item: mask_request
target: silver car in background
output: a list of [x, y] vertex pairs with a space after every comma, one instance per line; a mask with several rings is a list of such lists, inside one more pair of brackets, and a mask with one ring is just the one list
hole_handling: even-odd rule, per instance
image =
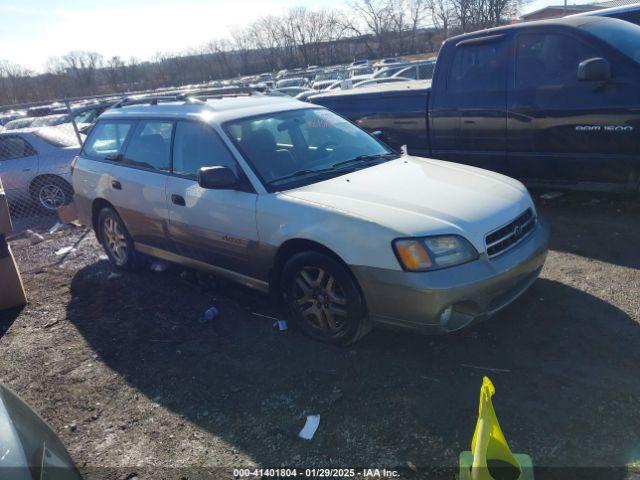
[[66, 124], [58, 127], [33, 128], [0, 132], [0, 175], [10, 203], [34, 201], [43, 210], [53, 210], [70, 202], [73, 194], [71, 183], [71, 162], [80, 150], [76, 136]]

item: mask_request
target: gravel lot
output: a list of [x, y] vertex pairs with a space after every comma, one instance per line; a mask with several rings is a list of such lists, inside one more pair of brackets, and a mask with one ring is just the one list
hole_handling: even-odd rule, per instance
[[[114, 274], [91, 232], [72, 226], [45, 236], [45, 241], [35, 246], [22, 237], [11, 242], [30, 296], [30, 305], [19, 311], [0, 313], [0, 380], [22, 396], [59, 434], [77, 464], [88, 478], [232, 478], [233, 467], [263, 466], [338, 467], [383, 467], [398, 469], [402, 478], [451, 477], [460, 451], [468, 449], [476, 420], [478, 391], [483, 375], [489, 375], [497, 389], [494, 406], [513, 451], [531, 454], [537, 467], [620, 467], [589, 470], [589, 478], [639, 478], [640, 469], [640, 200], [602, 195], [569, 194], [550, 201], [538, 200], [540, 212], [552, 222], [552, 248], [540, 280], [519, 300], [491, 321], [462, 333], [444, 337], [424, 337], [377, 330], [351, 349], [340, 349], [313, 342], [294, 330], [278, 332], [269, 320], [252, 314], [276, 315], [264, 297], [234, 285], [204, 279], [175, 267], [161, 273]], [[307, 414], [321, 414], [320, 428], [311, 442], [296, 438]], [[535, 478], [585, 478], [586, 470], [540, 469]], [[213, 304], [222, 312], [214, 322], [201, 322], [203, 312]], [[55, 255], [59, 248], [73, 245], [76, 249], [66, 255]]]

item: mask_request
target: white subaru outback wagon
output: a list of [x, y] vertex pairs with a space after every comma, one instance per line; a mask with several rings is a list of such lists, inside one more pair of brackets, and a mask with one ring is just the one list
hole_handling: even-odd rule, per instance
[[316, 339], [341, 344], [354, 342], [375, 326], [388, 326], [424, 332], [451, 332], [486, 318], [510, 304], [537, 279], [548, 250], [548, 228], [539, 218], [526, 188], [516, 180], [491, 172], [459, 164], [397, 154], [374, 137], [327, 109], [286, 98], [254, 95], [206, 99], [155, 99], [124, 102], [104, 113], [92, 130], [73, 168], [75, 203], [81, 220], [92, 225], [112, 264], [125, 270], [137, 267], [143, 258], [154, 257], [216, 273], [262, 292], [275, 292], [304, 331]]

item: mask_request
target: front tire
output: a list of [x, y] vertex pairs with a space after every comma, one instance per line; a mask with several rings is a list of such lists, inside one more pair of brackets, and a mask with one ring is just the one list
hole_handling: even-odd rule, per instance
[[348, 345], [354, 343], [371, 330], [363, 297], [355, 279], [351, 273], [342, 263], [327, 255], [311, 251], [296, 254], [285, 265], [281, 279], [282, 296], [291, 316], [308, 336], [323, 342], [340, 345]]
[[109, 207], [105, 207], [100, 212], [98, 218], [98, 229], [100, 241], [110, 261], [116, 268], [126, 270], [135, 270], [141, 267], [141, 258], [139, 253], [135, 251], [133, 242], [123, 222], [115, 210]]

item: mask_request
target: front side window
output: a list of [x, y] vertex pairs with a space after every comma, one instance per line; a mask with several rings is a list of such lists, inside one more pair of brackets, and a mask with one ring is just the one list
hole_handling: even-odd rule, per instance
[[306, 184], [386, 161], [396, 155], [387, 147], [365, 132], [336, 114], [324, 109], [303, 109], [294, 111], [280, 112], [225, 123], [225, 131], [237, 145], [253, 169], [271, 191], [286, 189], [301, 184]]
[[0, 161], [10, 160], [20, 158], [29, 157], [37, 154], [31, 145], [23, 139], [17, 136], [5, 136], [0, 138]]
[[123, 163], [138, 167], [164, 171], [169, 171], [170, 165], [170, 152], [171, 140], [173, 129], [173, 121], [142, 120], [137, 125], [132, 135], [123, 158]]
[[230, 168], [238, 175], [238, 171], [235, 160], [218, 135], [214, 130], [205, 124], [189, 121], [179, 121], [176, 126], [173, 155], [173, 172], [178, 174], [196, 178], [200, 168], [212, 166], [225, 166]]
[[83, 155], [91, 158], [115, 160], [120, 152], [130, 130], [134, 122], [108, 121], [100, 121], [93, 129], [83, 148]]
[[448, 89], [455, 92], [491, 91], [502, 90], [505, 86], [506, 67], [508, 54], [505, 41], [493, 41], [492, 42], [460, 46], [456, 48], [448, 83]]
[[546, 33], [530, 33], [518, 35], [516, 43], [516, 89], [525, 89], [532, 88], [537, 89], [552, 86], [564, 86], [573, 84], [578, 82], [578, 69], [579, 63], [587, 59], [601, 56], [598, 52], [582, 42], [568, 35], [552, 32]]

